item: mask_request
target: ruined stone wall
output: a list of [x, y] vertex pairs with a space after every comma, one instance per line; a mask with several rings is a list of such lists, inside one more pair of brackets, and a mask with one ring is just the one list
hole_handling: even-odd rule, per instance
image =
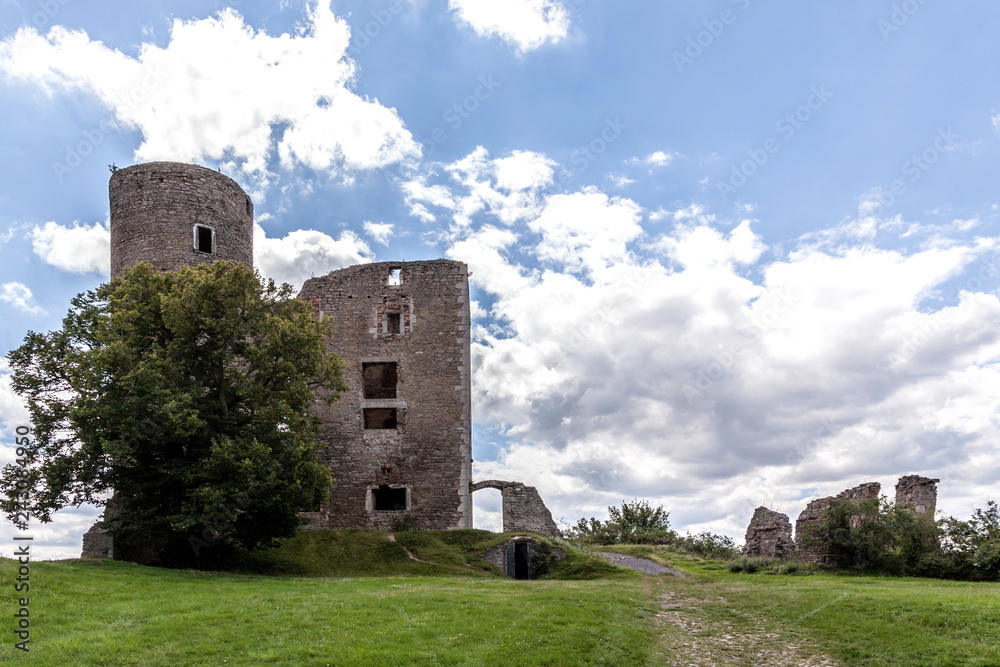
[[756, 509], [745, 534], [745, 545], [743, 549], [744, 555], [777, 558], [789, 558], [795, 554], [796, 546], [792, 536], [792, 526], [788, 516], [761, 506]]
[[908, 509], [917, 515], [926, 515], [933, 518], [936, 509], [937, 490], [936, 485], [940, 480], [913, 475], [901, 477], [895, 487], [895, 503], [897, 507]]
[[102, 529], [94, 525], [85, 533], [83, 537], [81, 558], [88, 558], [113, 559], [113, 538]]
[[[830, 564], [830, 557], [828, 546], [817, 540], [812, 540], [811, 545], [805, 538], [810, 526], [815, 525], [823, 521], [834, 499], [845, 499], [857, 501], [878, 498], [881, 486], [878, 482], [860, 484], [862, 485], [844, 491], [836, 496], [821, 498], [811, 501], [797, 518], [795, 528], [795, 537], [798, 548], [797, 553], [799, 560], [819, 564]], [[851, 524], [854, 525], [854, 517]]]
[[[169, 162], [151, 162], [117, 170], [111, 177], [109, 184], [110, 205], [111, 275], [116, 276], [127, 267], [146, 261], [162, 272], [221, 259], [253, 266], [253, 206], [251, 200], [235, 181], [220, 173], [197, 165]], [[194, 225], [205, 226], [214, 231], [214, 253], [200, 252], [195, 249]]]
[[333, 405], [317, 405], [315, 412], [323, 423], [319, 439], [326, 447], [319, 460], [330, 468], [333, 480], [330, 498], [310, 520], [312, 529], [443, 529], [472, 527], [472, 509], [470, 492], [471, 464], [470, 318], [467, 265], [451, 260], [414, 262], [387, 262], [349, 267], [305, 282], [299, 297], [312, 302], [319, 317], [332, 319], [336, 330], [327, 348], [344, 359], [347, 390]]
[[488, 480], [471, 485], [472, 492], [485, 488], [493, 488], [501, 491], [502, 501], [503, 532], [527, 531], [555, 537], [561, 537], [561, 533], [535, 487], [527, 486], [521, 483], [495, 480]]

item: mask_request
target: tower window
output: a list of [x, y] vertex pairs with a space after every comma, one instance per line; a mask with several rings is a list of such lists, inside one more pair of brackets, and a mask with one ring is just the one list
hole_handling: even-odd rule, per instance
[[402, 327], [402, 318], [401, 313], [395, 312], [397, 313], [386, 313], [385, 318], [385, 333], [390, 334], [400, 334], [403, 332]]
[[397, 429], [397, 408], [363, 408], [364, 426], [365, 430], [376, 429]]
[[387, 399], [396, 398], [397, 376], [397, 362], [362, 362], [363, 397], [367, 399]]
[[214, 229], [201, 225], [194, 225], [194, 249], [199, 252], [212, 254], [216, 251], [214, 245], [215, 235]]
[[387, 485], [381, 485], [376, 488], [371, 489], [373, 500], [374, 511], [403, 511], [407, 510], [407, 488], [393, 488]]
[[400, 286], [402, 282], [401, 268], [390, 268], [389, 273], [386, 284], [389, 286]]

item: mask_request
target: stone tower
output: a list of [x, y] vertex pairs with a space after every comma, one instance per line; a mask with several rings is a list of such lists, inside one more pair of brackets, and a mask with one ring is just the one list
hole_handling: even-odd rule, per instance
[[936, 485], [940, 479], [922, 477], [915, 475], [900, 477], [895, 488], [896, 492], [895, 503], [897, 507], [908, 509], [916, 515], [926, 515], [933, 517], [936, 510], [937, 489]]
[[378, 530], [467, 528], [472, 526], [471, 472], [470, 309], [467, 265], [454, 260], [387, 262], [348, 267], [305, 282], [299, 297], [312, 302], [319, 318], [332, 318], [335, 331], [328, 348], [344, 359], [347, 392], [331, 405], [319, 405], [315, 413], [323, 422], [320, 440], [327, 446], [319, 461], [329, 467], [333, 480], [330, 499], [311, 517], [313, 529], [369, 528]]
[[115, 170], [109, 182], [110, 207], [111, 275], [115, 277], [128, 267], [146, 261], [162, 272], [223, 259], [253, 266], [253, 203], [235, 181], [220, 173], [197, 165], [169, 162], [152, 162]]

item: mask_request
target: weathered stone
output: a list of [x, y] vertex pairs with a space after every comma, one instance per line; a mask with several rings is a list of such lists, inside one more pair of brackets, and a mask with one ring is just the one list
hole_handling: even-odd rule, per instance
[[[248, 196], [235, 181], [220, 173], [197, 165], [171, 162], [151, 162], [116, 170], [109, 182], [110, 208], [111, 275], [115, 276], [134, 264], [146, 261], [162, 272], [222, 259], [253, 266], [253, 204]], [[212, 238], [211, 253], [197, 250], [197, 227], [207, 228]]]
[[84, 534], [83, 538], [81, 558], [88, 558], [113, 559], [113, 538], [103, 529], [94, 525]]
[[503, 532], [528, 531], [560, 538], [561, 533], [535, 487], [527, 486], [519, 482], [510, 482], [495, 480], [487, 480], [472, 485], [471, 491], [474, 492], [484, 488], [500, 489], [502, 500]]
[[746, 532], [743, 553], [748, 556], [758, 556], [774, 558], [789, 558], [795, 554], [796, 546], [792, 536], [792, 526], [788, 516], [761, 506], [756, 509]]
[[908, 509], [916, 515], [927, 515], [933, 518], [936, 508], [937, 491], [936, 484], [941, 480], [914, 475], [908, 475], [900, 478], [895, 487], [896, 492], [895, 503], [897, 507]]
[[471, 473], [470, 309], [467, 265], [458, 261], [438, 260], [412, 262], [383, 262], [349, 267], [306, 281], [298, 297], [313, 303], [317, 316], [334, 322], [335, 333], [328, 343], [329, 350], [344, 359], [347, 390], [333, 405], [317, 404], [315, 414], [323, 421], [319, 440], [326, 445], [319, 461], [329, 467], [334, 481], [330, 497], [310, 519], [312, 528], [335, 529], [357, 528], [378, 530], [471, 528], [472, 508], [469, 488]]
[[[829, 547], [817, 536], [813, 535], [810, 539], [806, 539], [806, 534], [811, 531], [809, 527], [817, 524], [825, 520], [827, 512], [830, 508], [833, 500], [840, 499], [859, 501], [878, 498], [881, 486], [878, 482], [871, 482], [862, 484], [842, 492], [836, 496], [821, 498], [811, 501], [797, 518], [795, 528], [795, 538], [798, 549], [797, 555], [800, 560], [825, 565], [830, 563]], [[851, 524], [855, 527], [862, 517], [851, 517]]]

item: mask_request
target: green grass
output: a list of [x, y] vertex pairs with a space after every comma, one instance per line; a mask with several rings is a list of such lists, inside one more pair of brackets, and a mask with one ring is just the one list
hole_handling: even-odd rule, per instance
[[[650, 558], [691, 573], [686, 579], [628, 574], [574, 550], [551, 579], [527, 582], [511, 581], [478, 559], [483, 549], [505, 538], [480, 531], [398, 534], [394, 544], [381, 534], [347, 531], [340, 533], [304, 533], [265, 558], [243, 564], [271, 571], [295, 571], [296, 575], [231, 574], [158, 569], [107, 561], [40, 562], [31, 564], [31, 654], [13, 649], [14, 562], [0, 559], [0, 638], [0, 661], [15, 659], [37, 665], [651, 665], [675, 658], [688, 665], [696, 656], [683, 654], [685, 645], [708, 646], [714, 665], [743, 665], [756, 649], [754, 644], [726, 643], [732, 635], [757, 636], [776, 646], [794, 645], [798, 656], [830, 655], [846, 667], [1000, 666], [1000, 584], [813, 574], [807, 576], [731, 573], [726, 564], [651, 546], [610, 547], [606, 549]], [[655, 616], [661, 594], [684, 601], [679, 613], [696, 623], [683, 629]], [[411, 560], [407, 549], [423, 562]]]
[[[30, 606], [32, 629], [30, 663], [42, 665], [465, 665], [524, 664], [525, 656], [538, 665], [645, 665], [653, 640], [646, 620], [653, 610], [637, 579], [577, 582], [552, 581], [518, 582], [504, 578], [486, 579], [460, 577], [313, 578], [269, 577], [156, 569], [115, 562], [65, 561], [33, 564]], [[0, 662], [17, 655], [5, 627]], [[14, 611], [13, 593], [3, 592], [2, 607]], [[7, 582], [15, 566], [5, 559], [0, 568]]]

